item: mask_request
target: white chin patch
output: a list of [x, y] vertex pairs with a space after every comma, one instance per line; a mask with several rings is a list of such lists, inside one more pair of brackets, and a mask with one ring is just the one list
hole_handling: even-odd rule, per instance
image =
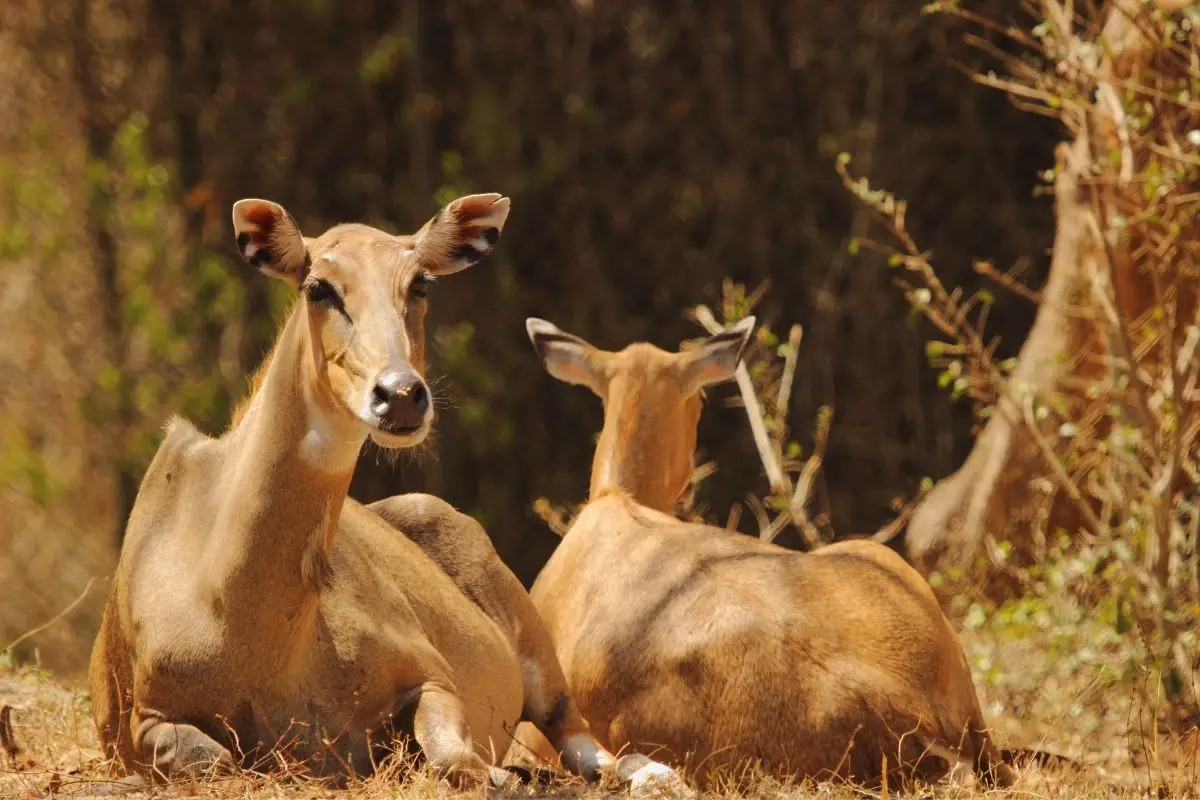
[[428, 422], [415, 432], [402, 435], [390, 433], [377, 428], [371, 431], [369, 436], [373, 442], [386, 449], [398, 449], [415, 447], [421, 443], [429, 433], [430, 427]]

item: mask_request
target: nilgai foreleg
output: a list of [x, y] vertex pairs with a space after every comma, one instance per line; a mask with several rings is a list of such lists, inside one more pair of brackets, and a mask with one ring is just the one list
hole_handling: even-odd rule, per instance
[[418, 689], [419, 694], [414, 702], [413, 721], [413, 735], [423, 754], [427, 765], [438, 775], [447, 779], [458, 788], [470, 788], [486, 781], [496, 788], [502, 788], [516, 777], [506, 770], [488, 765], [474, 750], [463, 703], [457, 696], [437, 685], [427, 684]]
[[[593, 738], [573, 699], [544, 623], [524, 587], [498, 556], [485, 529], [474, 519], [443, 500], [423, 493], [392, 496], [366, 506], [420, 547], [483, 612], [511, 637], [521, 667], [525, 697], [521, 723], [516, 733], [518, 750], [534, 755], [538, 761], [553, 764], [560, 755], [564, 768], [593, 782], [605, 768], [617, 763], [617, 774], [626, 780], [637, 774], [637, 781], [667, 770], [643, 757], [616, 759]], [[545, 739], [533, 735], [525, 723], [532, 724]]]
[[215, 773], [231, 773], [237, 771], [237, 766], [229, 750], [194, 726], [186, 723], [174, 723], [155, 716], [148, 716], [139, 723], [134, 733], [134, 746], [141, 755], [143, 762], [152, 769], [155, 777], [164, 780]]
[[630, 783], [635, 788], [645, 783], [675, 773], [671, 768], [636, 752], [626, 753], [618, 758], [607, 750], [594, 738], [572, 699], [567, 694], [560, 694], [554, 711], [540, 722], [531, 720], [539, 731], [560, 755], [564, 766], [572, 772], [590, 781], [596, 781], [605, 769], [612, 768], [620, 783]]

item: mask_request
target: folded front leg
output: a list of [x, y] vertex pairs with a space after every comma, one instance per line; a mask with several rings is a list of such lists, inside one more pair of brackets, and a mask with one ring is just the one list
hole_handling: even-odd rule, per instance
[[161, 780], [170, 780], [180, 777], [192, 777], [210, 774], [231, 773], [237, 771], [237, 766], [229, 750], [191, 724], [170, 722], [156, 717], [149, 717], [139, 724], [134, 737], [134, 744], [141, 756], [141, 760], [152, 772], [155, 777]]
[[[541, 737], [528, 730], [519, 730], [516, 740], [535, 754], [546, 756], [542, 743], [548, 743], [559, 756], [564, 767], [571, 772], [593, 782], [599, 780], [605, 772], [615, 771], [618, 782], [636, 787], [650, 779], [675, 774], [673, 770], [638, 753], [628, 753], [618, 758], [602, 746], [592, 734], [567, 688], [566, 681], [553, 657], [543, 655], [535, 670], [526, 663], [526, 717], [534, 726]], [[527, 644], [526, 651], [539, 652]]]
[[538, 725], [528, 721], [521, 723], [514, 738], [514, 745], [526, 759], [552, 764], [559, 759], [567, 770], [593, 783], [606, 775], [614, 777], [618, 783], [637, 790], [650, 783], [665, 780], [682, 783], [682, 778], [669, 766], [656, 762], [637, 752], [629, 752], [617, 757], [595, 739], [573, 702], [565, 693], [560, 699], [557, 711], [543, 717]]
[[458, 697], [440, 686], [426, 684], [421, 688], [415, 702], [413, 718], [413, 735], [423, 754], [427, 764], [436, 774], [447, 779], [457, 788], [472, 788], [486, 782], [495, 788], [504, 788], [515, 780], [515, 776], [503, 769], [488, 765], [474, 749], [463, 703]]

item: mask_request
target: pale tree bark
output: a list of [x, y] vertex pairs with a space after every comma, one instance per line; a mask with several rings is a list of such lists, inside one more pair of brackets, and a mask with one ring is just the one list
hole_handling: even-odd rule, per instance
[[[129, 332], [123, 320], [125, 293], [121, 283], [118, 246], [113, 229], [113, 210], [116, 202], [113, 181], [105, 169], [89, 183], [85, 224], [91, 244], [93, 265], [98, 278], [106, 341], [108, 365], [117, 377], [112, 391], [111, 412], [107, 425], [112, 437], [115, 525], [115, 538], [118, 543], [123, 539], [125, 524], [136, 497], [138, 479], [126, 457], [129, 436], [134, 426], [130, 381], [122, 367], [129, 350]], [[82, 105], [83, 129], [88, 165], [106, 167], [117, 128], [116, 116], [104, 85], [104, 68], [96, 54], [92, 4], [87, 0], [72, 0], [70, 8], [69, 40], [73, 75]]]
[[1034, 324], [1018, 356], [1018, 365], [1011, 375], [1009, 393], [1000, 399], [995, 413], [983, 429], [961, 469], [938, 482], [915, 511], [907, 529], [906, 542], [910, 559], [926, 573], [950, 565], [965, 568], [984, 550], [985, 536], [1030, 528], [1045, 495], [1032, 479], [1047, 472], [1043, 454], [1024, 422], [1024, 408], [1029, 392], [1056, 393], [1084, 362], [1076, 356], [1089, 344], [1092, 326], [1067, 311], [1085, 297], [1102, 253], [1095, 236], [1091, 208], [1077, 180], [1091, 165], [1087, 142], [1082, 136], [1070, 145], [1060, 145], [1057, 155], [1056, 212], [1058, 225], [1050, 270]]
[[[1052, 397], [1076, 419], [1092, 416], [1097, 435], [1104, 435], [1104, 423], [1087, 394], [1089, 384], [1111, 390], [1123, 364], [1142, 366], [1127, 335], [1131, 325], [1153, 307], [1164, 305], [1163, 274], [1168, 276], [1173, 332], [1181, 337], [1194, 312], [1194, 288], [1179, 279], [1178, 266], [1190, 256], [1178, 248], [1163, 248], [1157, 259], [1166, 265], [1162, 271], [1144, 269], [1147, 242], [1130, 235], [1124, 216], [1141, 185], [1133, 180], [1146, 153], [1132, 143], [1123, 105], [1158, 50], [1148, 3], [1125, 0], [1110, 5], [1098, 42], [1088, 42], [1075, 33], [1057, 68], [1089, 76], [1093, 90], [1080, 105], [1063, 107], [1063, 120], [1076, 136], [1056, 149], [1055, 208], [1057, 228], [1050, 268], [1036, 318], [998, 404], [960, 469], [937, 483], [917, 507], [907, 528], [906, 547], [910, 560], [926, 575], [935, 571], [970, 574], [995, 540], [1008, 540], [1018, 554], [1037, 555], [1044, 532], [1062, 529], [1070, 533], [1106, 524], [1094, 499], [1062, 490], [1062, 466], [1050, 453], [1061, 416], [1041, 420], [1033, 405]], [[1046, 22], [1067, 31], [1076, 23], [1059, 2], [1044, 3]], [[1188, 5], [1180, 0], [1160, 0], [1156, 7], [1166, 14]], [[1177, 486], [1179, 475], [1165, 475], [1164, 496]], [[1131, 418], [1146, 417], [1146, 409], [1130, 407]], [[1165, 537], [1170, 525], [1162, 518], [1159, 527]], [[1165, 566], [1166, 544], [1157, 549]], [[1138, 104], [1146, 95], [1132, 92]]]

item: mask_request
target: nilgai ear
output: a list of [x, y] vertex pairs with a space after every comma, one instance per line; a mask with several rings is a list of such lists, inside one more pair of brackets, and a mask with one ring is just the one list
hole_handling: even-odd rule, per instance
[[308, 269], [308, 250], [296, 222], [283, 207], [270, 201], [259, 199], [242, 199], [233, 205], [233, 225], [239, 252], [247, 263], [269, 276], [279, 278], [297, 286], [304, 280]]
[[556, 379], [569, 383], [587, 386], [600, 395], [599, 383], [593, 356], [599, 351], [581, 338], [564, 332], [548, 321], [531, 317], [526, 320], [527, 333], [546, 369]]
[[687, 393], [692, 394], [706, 386], [727, 381], [734, 377], [739, 362], [755, 325], [755, 317], [751, 316], [743, 319], [727, 330], [711, 336], [684, 354], [683, 378]]
[[474, 265], [490, 254], [499, 239], [510, 210], [510, 199], [497, 193], [470, 195], [456, 199], [443, 208], [413, 236], [414, 251], [426, 270], [434, 276], [450, 275]]

